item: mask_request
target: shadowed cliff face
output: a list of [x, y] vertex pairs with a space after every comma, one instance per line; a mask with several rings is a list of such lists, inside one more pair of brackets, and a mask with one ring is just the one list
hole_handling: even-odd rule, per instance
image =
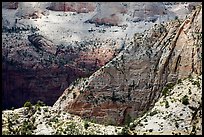
[[162, 25], [156, 25], [151, 29], [143, 34], [136, 33], [132, 40], [122, 52], [111, 61], [93, 74], [87, 79], [83, 79], [75, 83], [64, 91], [64, 92], [54, 105], [55, 108], [64, 110], [68, 112], [82, 116], [84, 118], [96, 119], [100, 123], [112, 122], [110, 123], [118, 125], [124, 124], [128, 117], [135, 118], [137, 117], [145, 111], [151, 108], [158, 98], [160, 97], [162, 88], [169, 83], [174, 83], [179, 79], [188, 77], [190, 75], [200, 75], [202, 72], [201, 67], [202, 39], [202, 10], [200, 6], [185, 20], [175, 20]]
[[[29, 35], [26, 37], [14, 33], [7, 36], [3, 35], [2, 45], [2, 77], [3, 85], [2, 89], [3, 99], [3, 109], [14, 107], [22, 107], [24, 103], [28, 100], [35, 104], [38, 100], [42, 100], [45, 104], [49, 105], [53, 105], [57, 99], [70, 84], [78, 78], [91, 76], [90, 75], [106, 63], [111, 59], [117, 54], [115, 49], [110, 47], [105, 48], [103, 43], [100, 41], [85, 42], [79, 43], [75, 45], [70, 46], [62, 45], [56, 45], [51, 41], [41, 35]], [[102, 54], [102, 53], [106, 52], [106, 55]], [[101, 45], [102, 46], [93, 46], [96, 45]]]
[[14, 9], [14, 10], [18, 8], [18, 2], [2, 2], [2, 8], [10, 9]]

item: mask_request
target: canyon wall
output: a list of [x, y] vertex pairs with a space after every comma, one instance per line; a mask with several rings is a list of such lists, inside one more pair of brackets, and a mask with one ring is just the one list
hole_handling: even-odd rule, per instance
[[[102, 66], [104, 65], [117, 54], [117, 50], [113, 48], [105, 46], [108, 43], [112, 46], [112, 43], [99, 41], [90, 42], [78, 43], [79, 45], [66, 46], [64, 45], [56, 45], [45, 37], [41, 35], [26, 35], [28, 36], [16, 35], [10, 36], [2, 35], [2, 74], [3, 86], [2, 90], [3, 98], [3, 109], [14, 107], [22, 107], [24, 103], [28, 100], [32, 103], [36, 103], [39, 99], [48, 105], [53, 105], [57, 99], [70, 84], [78, 78], [91, 76], [90, 75]], [[102, 53], [106, 52], [106, 55], [102, 54]]]
[[153, 26], [150, 30], [145, 32], [144, 34], [137, 32], [132, 40], [122, 52], [107, 64], [93, 74], [87, 79], [83, 79], [75, 83], [65, 90], [61, 97], [56, 102], [53, 107], [78, 115], [84, 118], [93, 119], [100, 123], [112, 122], [111, 123], [117, 125], [124, 124], [128, 117], [135, 118], [142, 114], [145, 111], [150, 109], [154, 104], [156, 100], [160, 97], [162, 89], [167, 85], [175, 82], [180, 79], [185, 78], [191, 75], [200, 75], [202, 72], [202, 61], [201, 57], [202, 49], [202, 9], [199, 5], [186, 20], [174, 20], [167, 23]]

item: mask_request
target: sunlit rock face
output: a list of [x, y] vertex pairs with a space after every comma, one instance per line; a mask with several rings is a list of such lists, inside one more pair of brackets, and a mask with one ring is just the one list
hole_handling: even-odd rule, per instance
[[19, 1], [18, 6], [15, 16], [19, 18], [35, 19], [40, 18], [44, 15], [47, 15], [48, 14], [48, 10], [47, 12], [46, 7], [51, 3], [47, 2], [42, 3], [40, 2], [20, 2]]
[[126, 7], [122, 4], [118, 2], [100, 2], [102, 3], [97, 3], [97, 11], [95, 15], [89, 20], [86, 22], [92, 23], [96, 23], [94, 24], [100, 25], [104, 24], [105, 25], [119, 25], [122, 21], [121, 14], [127, 13], [127, 7]]
[[196, 11], [193, 11], [191, 15], [185, 20], [181, 22], [178, 20], [171, 21], [164, 25], [156, 25], [151, 29], [143, 34], [136, 33], [132, 41], [122, 52], [111, 61], [88, 78], [78, 82], [67, 88], [54, 105], [55, 108], [64, 110], [71, 113], [87, 118], [94, 119], [100, 123], [105, 123], [108, 121], [116, 125], [120, 125], [124, 124], [128, 117], [135, 118], [142, 114], [145, 111], [151, 108], [159, 97], [160, 97], [162, 89], [169, 83], [174, 83], [179, 79], [187, 78], [190, 75], [200, 75], [202, 72], [202, 61], [201, 57], [202, 51], [202, 9], [198, 7]]

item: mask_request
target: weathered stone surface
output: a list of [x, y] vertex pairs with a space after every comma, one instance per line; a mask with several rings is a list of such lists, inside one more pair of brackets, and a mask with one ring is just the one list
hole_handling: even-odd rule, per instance
[[52, 42], [43, 36], [39, 35], [35, 35], [23, 36], [26, 34], [19, 34], [13, 33], [9, 35], [2, 34], [2, 39], [2, 78], [3, 84], [2, 90], [3, 98], [2, 100], [3, 104], [3, 109], [14, 107], [21, 107], [28, 100], [34, 103], [41, 99], [44, 102], [48, 105], [53, 105], [66, 88], [76, 79], [82, 77], [88, 77], [98, 69], [112, 59], [117, 53], [116, 49], [110, 48], [115, 46], [112, 41], [102, 41], [98, 40], [78, 43], [79, 45], [74, 44], [69, 46], [63, 45], [56, 45]]
[[85, 22], [91, 23], [95, 23], [97, 25], [119, 25], [122, 21], [121, 14], [127, 13], [128, 10], [127, 7], [124, 6], [117, 2], [115, 3], [116, 2], [112, 2], [106, 3], [108, 2], [104, 2], [100, 3], [97, 3], [97, 11], [95, 15], [90, 19]]
[[2, 7], [8, 9], [17, 9], [18, 7], [18, 2], [2, 2]]
[[52, 2], [47, 8], [47, 9], [55, 11], [73, 12], [84, 13], [93, 12], [95, 10], [96, 6], [94, 3], [88, 2]]
[[[62, 109], [68, 112], [79, 115], [83, 117], [88, 117], [96, 120], [101, 123], [102, 123], [108, 120], [115, 124], [123, 124], [128, 115], [133, 118], [136, 118], [146, 110], [150, 109], [161, 94], [161, 91], [166, 84], [171, 82], [175, 82], [179, 79], [187, 77], [190, 75], [198, 75], [202, 73], [201, 66], [202, 25], [201, 24], [202, 10], [199, 6], [185, 21], [174, 20], [164, 25], [157, 25], [155, 26], [144, 34], [135, 34], [134, 38], [130, 44], [115, 58], [103, 67], [90, 76], [87, 80], [78, 83], [77, 85], [69, 87], [58, 100], [54, 105], [57, 109]], [[64, 95], [67, 99], [62, 99]]]
[[30, 36], [29, 34], [28, 39], [37, 49], [44, 50], [53, 54], [56, 54], [56, 51], [57, 49], [53, 42], [45, 38], [41, 35], [37, 35], [33, 34], [31, 35]]

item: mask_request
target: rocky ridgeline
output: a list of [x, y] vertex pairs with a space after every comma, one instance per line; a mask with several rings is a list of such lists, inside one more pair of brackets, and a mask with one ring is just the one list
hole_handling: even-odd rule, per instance
[[200, 75], [202, 72], [201, 68], [202, 66], [201, 58], [202, 48], [202, 10], [199, 5], [185, 21], [175, 20], [164, 24], [156, 25], [151, 29], [142, 34], [136, 33], [133, 39], [122, 52], [112, 60], [93, 74], [87, 79], [78, 82], [66, 89], [62, 95], [54, 105], [54, 108], [63, 110], [80, 116], [84, 118], [93, 119], [100, 123], [105, 123], [108, 121], [115, 125], [123, 125], [129, 118], [134, 119], [141, 115], [146, 111], [153, 107], [155, 102], [160, 98], [162, 89], [168, 84], [177, 82], [177, 80], [185, 78], [191, 75]]
[[57, 49], [53, 42], [45, 38], [41, 35], [40, 35], [32, 34], [34, 35], [30, 35], [29, 34], [28, 39], [37, 49], [44, 50], [47, 52], [50, 52], [52, 54], [56, 54], [56, 51]]
[[118, 43], [110, 40], [103, 40], [103, 41], [99, 39], [90, 41], [74, 42], [69, 45], [57, 45], [48, 39], [44, 36], [36, 34], [33, 34], [32, 30], [28, 29], [23, 30], [18, 28], [15, 28], [8, 32], [6, 29], [2, 36], [2, 53], [3, 85], [3, 108], [21, 107], [25, 101], [29, 100], [33, 103], [41, 100], [48, 105], [53, 105], [56, 100], [62, 93], [72, 82], [78, 78], [90, 76], [94, 72], [118, 54]]

